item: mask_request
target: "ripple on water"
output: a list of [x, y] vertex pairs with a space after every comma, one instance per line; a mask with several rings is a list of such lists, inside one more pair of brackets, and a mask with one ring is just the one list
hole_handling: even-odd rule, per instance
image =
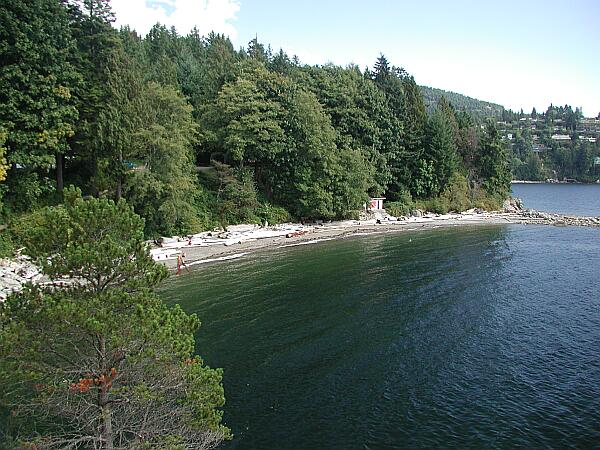
[[227, 401], [225, 420], [237, 436], [227, 447], [239, 449], [464, 448], [598, 448], [600, 437], [600, 303], [598, 273], [600, 265], [600, 240], [595, 229], [510, 226], [465, 228], [406, 234], [367, 236], [254, 256], [228, 264], [209, 266], [189, 277], [181, 277], [165, 287], [164, 296], [180, 302], [186, 310], [198, 313], [204, 325], [198, 334], [198, 349], [210, 365], [223, 367]]

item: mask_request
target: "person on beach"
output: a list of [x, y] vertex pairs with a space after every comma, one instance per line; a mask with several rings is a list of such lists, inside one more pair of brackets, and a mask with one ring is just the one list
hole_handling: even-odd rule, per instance
[[183, 268], [184, 266], [189, 274], [190, 270], [185, 261], [185, 253], [181, 253], [178, 257], [177, 266], [177, 270], [176, 274], [179, 275], [181, 274], [182, 266]]

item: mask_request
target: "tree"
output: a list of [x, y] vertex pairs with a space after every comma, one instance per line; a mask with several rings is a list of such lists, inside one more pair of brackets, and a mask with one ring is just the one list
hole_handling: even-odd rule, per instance
[[99, 139], [107, 123], [103, 120], [105, 111], [113, 109], [115, 105], [109, 105], [110, 100], [121, 101], [110, 97], [111, 78], [119, 75], [115, 70], [115, 62], [122, 58], [114, 53], [122, 50], [118, 34], [111, 24], [115, 19], [108, 0], [74, 0], [69, 2], [70, 28], [76, 42], [77, 50], [73, 59], [75, 65], [83, 80], [74, 91], [79, 117], [76, 133], [71, 140], [71, 145], [78, 160], [84, 162], [83, 166], [87, 171], [84, 175], [89, 182], [89, 187], [93, 195], [99, 195], [102, 190], [112, 187], [105, 181], [111, 155], [106, 153], [114, 149], [105, 139]]
[[6, 141], [7, 134], [4, 130], [0, 129], [0, 182], [3, 182], [6, 178], [9, 167], [6, 158], [6, 149], [4, 145]]
[[360, 207], [368, 187], [368, 178], [373, 176], [363, 155], [351, 144], [342, 139], [338, 145], [336, 132], [316, 96], [291, 80], [267, 70], [252, 60], [244, 61], [240, 75], [235, 81], [226, 83], [213, 104], [206, 109], [201, 131], [206, 151], [214, 155], [222, 154], [225, 160], [236, 164], [239, 168], [252, 166], [257, 187], [262, 191], [267, 199], [280, 203], [298, 217], [330, 217], [343, 216]]
[[232, 223], [240, 223], [255, 222], [257, 218], [254, 213], [258, 205], [257, 194], [252, 171], [247, 168], [236, 170], [225, 164], [220, 163], [216, 161], [211, 161], [215, 170], [209, 173], [215, 185], [217, 209], [218, 216], [222, 226], [226, 226]]
[[499, 198], [504, 199], [510, 191], [510, 186], [511, 176], [507, 153], [495, 124], [491, 120], [487, 120], [485, 134], [480, 142], [479, 157], [479, 177], [482, 182], [483, 186], [489, 195]]
[[439, 100], [435, 108], [440, 111], [446, 119], [451, 127], [453, 137], [457, 142], [458, 138], [459, 124], [456, 112], [454, 106], [450, 103], [446, 97], [442, 95]]
[[415, 189], [416, 195], [427, 196], [436, 195], [444, 190], [458, 166], [458, 160], [456, 152], [455, 138], [452, 125], [444, 110], [438, 109], [433, 114], [428, 123], [425, 142], [426, 146], [423, 158], [433, 162], [434, 172], [428, 176], [434, 177], [430, 185], [433, 189], [429, 192], [419, 192]]
[[327, 218], [344, 217], [360, 208], [367, 197], [368, 180], [372, 175], [362, 154], [354, 148], [336, 146], [336, 132], [315, 95], [297, 87], [286, 92], [282, 99], [282, 109], [287, 113], [283, 123], [286, 137], [286, 144], [280, 157], [274, 161], [271, 182], [275, 199], [287, 207], [296, 217], [315, 218], [323, 217]]
[[267, 53], [263, 44], [259, 43], [257, 37], [253, 38], [248, 44], [247, 54], [251, 58], [261, 63], [267, 63], [269, 58]]
[[137, 212], [146, 219], [145, 228], [147, 235], [172, 235], [179, 232], [188, 232], [196, 226], [193, 207], [197, 191], [197, 182], [194, 175], [194, 165], [192, 145], [196, 138], [197, 129], [192, 116], [192, 108], [181, 94], [171, 86], [163, 86], [151, 81], [143, 87], [138, 103], [140, 119], [138, 127], [133, 130], [131, 155], [142, 164], [137, 169], [128, 173], [125, 179], [124, 195]]
[[254, 67], [234, 81], [224, 85], [215, 102], [205, 110], [203, 118], [203, 138], [208, 151], [214, 150], [224, 152], [226, 161], [241, 166], [251, 162], [260, 178], [262, 164], [271, 159], [282, 150], [283, 140], [283, 132], [280, 123], [283, 112], [277, 98], [277, 89], [286, 89], [284, 78], [279, 75], [272, 74], [262, 67]]
[[[5, 131], [0, 128], [0, 183], [4, 182], [6, 178], [8, 171], [9, 167], [8, 163], [6, 159], [6, 148], [3, 146], [6, 140], [7, 134]], [[5, 187], [3, 183], [0, 187], [0, 208], [2, 208], [2, 198], [5, 191]]]
[[302, 80], [318, 98], [326, 113], [330, 116], [332, 125], [337, 131], [336, 143], [338, 147], [352, 147], [361, 152], [369, 166], [368, 170], [371, 174], [368, 191], [375, 196], [384, 194], [392, 180], [392, 173], [399, 161], [401, 151], [402, 125], [389, 106], [386, 94], [368, 79], [364, 78], [356, 66], [351, 66], [345, 69], [329, 65], [323, 67], [306, 67], [302, 71], [311, 78]]
[[[194, 356], [194, 332], [199, 324], [197, 317], [187, 315], [177, 306], [168, 308], [152, 290], [166, 275], [165, 269], [152, 261], [143, 242], [143, 220], [122, 200], [116, 204], [111, 201], [95, 199], [84, 201], [76, 190], [67, 190], [65, 206], [44, 209], [36, 215], [35, 225], [29, 220], [27, 249], [54, 284], [43, 286], [30, 286], [0, 305], [0, 375], [3, 390], [2, 402], [11, 408], [13, 420], [20, 419], [35, 423], [38, 433], [19, 437], [39, 449], [93, 448], [99, 449], [134, 448], [162, 449], [212, 448], [229, 435], [229, 430], [220, 424], [224, 399], [220, 371], [206, 367], [198, 356]], [[70, 279], [66, 287], [61, 288], [57, 280]]]
[[278, 53], [273, 57], [269, 65], [270, 70], [277, 73], [284, 75], [289, 75], [294, 67], [291, 60], [287, 54], [281, 48]]
[[375, 84], [384, 85], [387, 80], [392, 76], [392, 69], [386, 57], [382, 53], [375, 62], [372, 73], [372, 79], [377, 83]]
[[[409, 187], [415, 185], [411, 178], [418, 177], [422, 172], [422, 168], [417, 167], [424, 151], [424, 141], [427, 122], [427, 115], [420, 90], [413, 77], [405, 77], [403, 80], [403, 87], [404, 97], [402, 113], [402, 120], [404, 128], [404, 145], [407, 155], [407, 169], [397, 182]], [[412, 194], [417, 194], [413, 190]]]
[[103, 187], [114, 188], [116, 201], [121, 198], [124, 179], [126, 173], [125, 160], [133, 156], [133, 142], [135, 130], [142, 126], [141, 107], [143, 85], [141, 68], [135, 59], [128, 58], [122, 47], [118, 46], [114, 51], [109, 54], [109, 59], [106, 64], [106, 100], [103, 108], [97, 114], [97, 140], [101, 155], [106, 167], [100, 172], [106, 179]]
[[181, 51], [176, 30], [173, 27], [170, 31], [165, 25], [156, 24], [151, 29], [143, 42], [146, 50], [146, 61], [149, 63], [147, 69], [147, 79], [163, 85], [168, 85], [179, 88], [178, 71], [178, 67], [175, 61], [178, 56], [181, 57]]
[[66, 11], [60, 2], [53, 0], [38, 0], [30, 1], [16, 0], [2, 3], [0, 7], [0, 123], [7, 133], [6, 139], [7, 159], [11, 167], [8, 182], [10, 187], [11, 201], [16, 209], [26, 209], [31, 207], [43, 193], [52, 191], [54, 186], [46, 174], [53, 164], [56, 168], [56, 188], [62, 189], [63, 155], [69, 150], [67, 139], [74, 134], [74, 125], [78, 114], [71, 94], [79, 79], [78, 75], [70, 61], [73, 42], [69, 29]]

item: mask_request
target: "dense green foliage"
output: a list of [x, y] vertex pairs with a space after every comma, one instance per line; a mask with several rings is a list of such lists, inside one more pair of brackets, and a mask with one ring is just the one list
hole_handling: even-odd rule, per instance
[[11, 168], [7, 181], [9, 205], [19, 209], [34, 207], [41, 195], [53, 193], [51, 168], [69, 149], [67, 139], [74, 134], [78, 112], [75, 107], [72, 91], [79, 81], [79, 75], [70, 61], [75, 52], [67, 11], [60, 2], [53, 0], [18, 1], [4, 2], [0, 8], [0, 129], [6, 130], [5, 142], [7, 160]]
[[[479, 129], [458, 96], [436, 97], [435, 106], [410, 74], [380, 56], [371, 70], [361, 71], [358, 67], [308, 66], [280, 51], [274, 54], [255, 39], [238, 52], [226, 37], [212, 33], [204, 38], [195, 29], [185, 36], [158, 24], [143, 38], [126, 28], [115, 31], [109, 1], [16, 0], [0, 7], [1, 94], [0, 127], [6, 130], [6, 153], [9, 165], [4, 213], [27, 211], [46, 204], [59, 203], [64, 179], [93, 197], [125, 198], [145, 220], [145, 236], [194, 232], [215, 225], [241, 221], [354, 217], [369, 196], [384, 195], [391, 201], [404, 199], [408, 192], [412, 201], [437, 198], [449, 189], [452, 180], [466, 178], [465, 195], [474, 199], [474, 190], [482, 188], [491, 196], [507, 195], [503, 182], [486, 179], [508, 176], [478, 166], [504, 156], [500, 145], [484, 147], [484, 136], [494, 131]], [[217, 181], [203, 167], [219, 162]], [[508, 170], [508, 165], [498, 163], [493, 170]]]
[[194, 333], [199, 325], [197, 318], [186, 314], [177, 306], [168, 309], [153, 291], [153, 287], [166, 276], [166, 270], [151, 259], [143, 242], [143, 220], [122, 200], [115, 204], [112, 200], [100, 199], [83, 200], [78, 191], [67, 190], [65, 206], [40, 209], [17, 226], [17, 231], [27, 236], [26, 249], [53, 282], [70, 277], [69, 285], [60, 290], [51, 284], [27, 287], [22, 293], [11, 295], [0, 307], [0, 409], [10, 410], [2, 426], [15, 439], [32, 444], [36, 448], [148, 448], [212, 448], [229, 435], [229, 430], [220, 424], [224, 399], [220, 371], [206, 367], [198, 356], [194, 356]]

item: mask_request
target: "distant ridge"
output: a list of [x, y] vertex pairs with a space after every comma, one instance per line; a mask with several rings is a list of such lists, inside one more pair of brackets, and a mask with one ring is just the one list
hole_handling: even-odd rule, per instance
[[502, 116], [503, 106], [498, 104], [484, 101], [453, 92], [426, 86], [420, 86], [421, 91], [424, 98], [425, 105], [430, 112], [432, 110], [443, 95], [457, 110], [463, 110], [469, 113], [479, 120], [483, 120], [488, 117], [494, 117], [498, 118]]

